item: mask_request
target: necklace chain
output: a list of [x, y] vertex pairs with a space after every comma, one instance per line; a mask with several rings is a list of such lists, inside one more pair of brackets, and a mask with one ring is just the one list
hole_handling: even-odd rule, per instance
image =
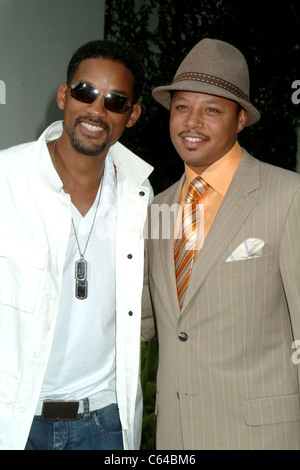
[[[98, 199], [94, 215], [91, 227], [88, 236], [83, 252], [81, 252], [77, 234], [73, 217], [71, 217], [71, 219], [73, 230], [81, 260], [83, 260], [87, 247], [92, 232], [96, 217], [100, 201], [103, 183], [104, 165], [102, 170], [101, 177], [99, 193]], [[53, 148], [52, 155], [55, 168], [57, 172], [62, 183], [63, 184], [62, 178], [58, 167], [55, 155], [55, 149], [57, 141], [56, 139], [53, 146]]]

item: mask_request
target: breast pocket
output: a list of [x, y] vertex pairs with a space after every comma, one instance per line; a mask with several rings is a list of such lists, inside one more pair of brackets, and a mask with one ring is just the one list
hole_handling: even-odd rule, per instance
[[47, 257], [47, 247], [43, 247], [34, 243], [16, 239], [4, 239], [0, 237], [0, 305], [4, 305], [12, 307], [18, 310], [30, 313], [33, 312], [42, 279]]
[[253, 272], [270, 268], [274, 267], [276, 264], [276, 258], [273, 247], [266, 243], [263, 249], [262, 255], [257, 257], [250, 257], [246, 259], [237, 260], [229, 261], [225, 261], [227, 258], [227, 253], [224, 259], [220, 262], [219, 267], [220, 274], [223, 272], [229, 274], [238, 274], [249, 272]]

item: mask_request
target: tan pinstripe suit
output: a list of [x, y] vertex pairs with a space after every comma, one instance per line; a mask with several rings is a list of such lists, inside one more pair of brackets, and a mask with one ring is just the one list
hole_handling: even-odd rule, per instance
[[[149, 282], [153, 307], [157, 324], [159, 347], [159, 366], [157, 380], [157, 449], [300, 449], [299, 380], [297, 366], [292, 361], [293, 341], [300, 338], [300, 175], [260, 162], [245, 152], [224, 200], [194, 265], [191, 280], [181, 313], [179, 309], [176, 290], [172, 239], [149, 239], [147, 244], [149, 261]], [[260, 238], [266, 242], [261, 257], [230, 262], [225, 261], [243, 241], [250, 238]], [[179, 201], [183, 179], [156, 197], [154, 203], [171, 205]], [[151, 335], [150, 319], [145, 318], [143, 336], [149, 339]]]

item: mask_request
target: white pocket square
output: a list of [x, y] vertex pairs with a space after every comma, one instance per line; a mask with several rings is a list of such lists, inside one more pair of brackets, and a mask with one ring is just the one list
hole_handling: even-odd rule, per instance
[[262, 250], [265, 244], [265, 241], [261, 239], [255, 238], [250, 238], [246, 240], [240, 245], [238, 247], [226, 260], [226, 262], [237, 261], [245, 259], [256, 258], [261, 257], [262, 255]]

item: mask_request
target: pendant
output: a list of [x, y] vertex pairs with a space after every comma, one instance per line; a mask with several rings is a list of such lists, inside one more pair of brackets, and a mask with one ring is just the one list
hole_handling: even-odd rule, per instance
[[87, 289], [88, 284], [87, 277], [87, 263], [84, 259], [84, 258], [79, 259], [81, 260], [76, 261], [75, 266], [75, 280], [76, 278], [75, 294], [76, 298], [80, 299], [82, 300], [87, 298]]
[[76, 298], [82, 300], [86, 299], [87, 297], [87, 287], [88, 283], [87, 280], [83, 281], [80, 281], [76, 280], [75, 293]]

